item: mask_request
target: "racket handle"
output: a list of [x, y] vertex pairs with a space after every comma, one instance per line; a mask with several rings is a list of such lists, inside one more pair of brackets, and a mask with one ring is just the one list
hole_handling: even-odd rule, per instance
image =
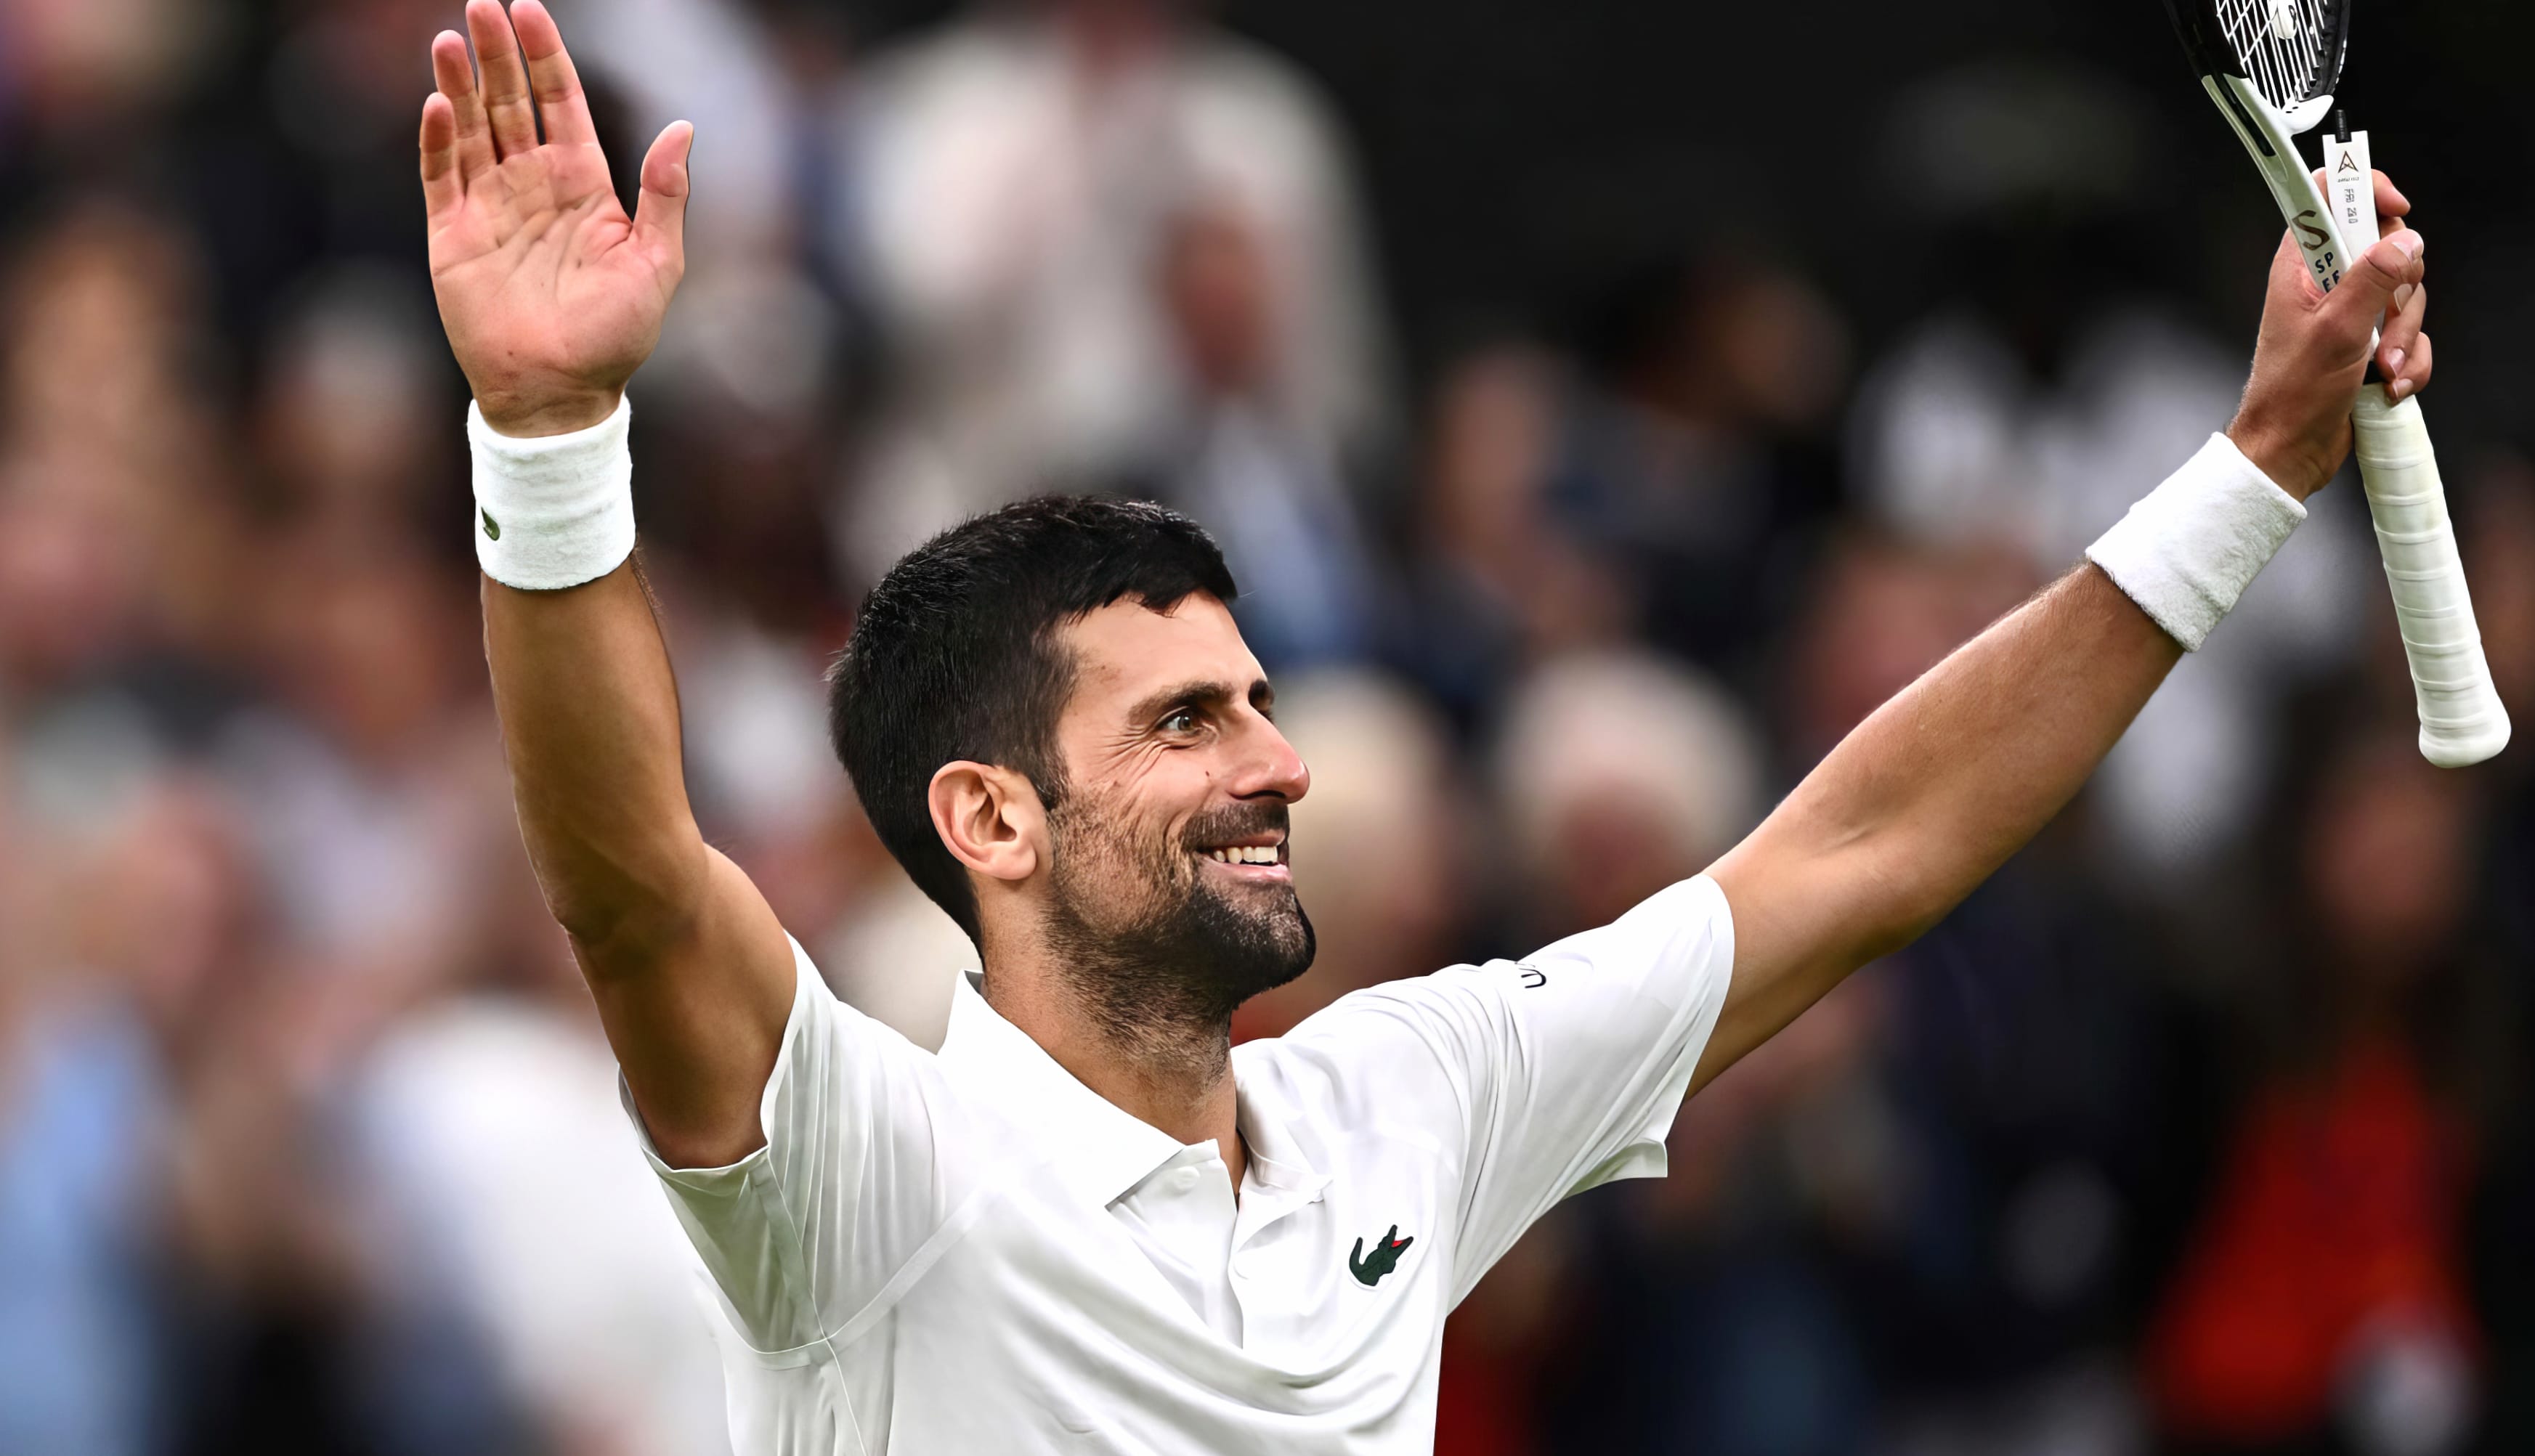
[[2433, 448], [2417, 398], [2389, 405], [2380, 385], [2362, 385], [2354, 411], [2355, 450], [2416, 692], [2421, 753], [2442, 768], [2481, 762], [2502, 751], [2511, 730], [2486, 660]]

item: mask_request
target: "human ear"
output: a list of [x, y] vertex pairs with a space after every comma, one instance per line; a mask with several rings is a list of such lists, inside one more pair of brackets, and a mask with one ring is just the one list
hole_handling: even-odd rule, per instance
[[1044, 838], [1044, 809], [1028, 778], [1012, 770], [969, 760], [955, 760], [939, 768], [928, 785], [928, 810], [938, 834], [955, 858], [965, 867], [991, 879], [1015, 882], [1027, 879], [1037, 869]]

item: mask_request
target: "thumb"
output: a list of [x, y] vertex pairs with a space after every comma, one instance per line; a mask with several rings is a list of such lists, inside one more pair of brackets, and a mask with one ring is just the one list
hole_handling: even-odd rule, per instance
[[683, 268], [683, 225], [690, 190], [689, 162], [695, 129], [682, 119], [667, 126], [649, 150], [642, 163], [638, 204], [633, 225], [636, 238], [658, 260]]
[[2405, 228], [2383, 237], [2365, 251], [2345, 273], [2341, 282], [2325, 300], [2324, 311], [2356, 330], [2373, 329], [2391, 304], [2397, 288], [2420, 281], [2425, 269], [2421, 260], [2423, 240], [2418, 232]]

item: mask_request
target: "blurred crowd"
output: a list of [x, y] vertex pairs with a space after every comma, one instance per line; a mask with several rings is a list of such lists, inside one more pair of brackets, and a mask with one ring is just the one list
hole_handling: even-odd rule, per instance
[[[553, 0], [621, 170], [673, 115], [698, 123], [689, 279], [634, 397], [644, 556], [679, 670], [695, 805], [846, 998], [924, 1041], [970, 947], [880, 850], [825, 746], [821, 675], [862, 592], [897, 554], [963, 515], [1046, 488], [1149, 494], [1216, 531], [1315, 790], [1295, 811], [1296, 878], [1324, 948], [1311, 974], [1244, 1009], [1238, 1035], [1273, 1035], [1351, 988], [1544, 943], [1701, 869], [1886, 697], [2047, 579], [2230, 414], [2251, 337], [2177, 270], [2071, 266], [2133, 210], [2158, 135], [2124, 88], [2046, 58], [1897, 85], [1882, 131], [1899, 152], [1957, 159], [1888, 209], [1923, 262], [1869, 305], [1830, 282], [1800, 240], [1689, 224], [1451, 321], [1378, 234], [1366, 150], [1307, 70], [1187, 0], [1011, 0], [885, 28], [816, 0]], [[454, 0], [0, 0], [0, 1456], [338, 1452], [694, 1456], [725, 1451], [717, 1365], [685, 1244], [634, 1148], [593, 1013], [521, 854], [476, 635], [458, 381], [431, 309], [411, 151], [431, 33], [458, 22]], [[1685, 1451], [1711, 1456], [2110, 1456], [2160, 1451], [2432, 1456], [2535, 1446], [2535, 1150], [2525, 971], [2535, 963], [2535, 750], [2441, 774], [2413, 751], [2411, 694], [2355, 487], [2334, 489], [2208, 649], [2188, 660], [2062, 821], [1927, 939], [1861, 976], [1685, 1109], [1666, 1178], [1580, 1198], [1538, 1227], [1453, 1319], [1439, 1443], [1446, 1456]], [[2470, 421], [2444, 454], [2494, 671], [2521, 719], [2535, 713], [2535, 466], [2504, 425]]]

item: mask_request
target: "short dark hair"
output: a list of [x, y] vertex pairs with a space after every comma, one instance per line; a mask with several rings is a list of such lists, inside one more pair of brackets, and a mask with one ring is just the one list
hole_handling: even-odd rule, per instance
[[1051, 809], [1067, 790], [1063, 765], [1053, 753], [1054, 726], [1074, 684], [1076, 663], [1054, 640], [1057, 628], [1129, 596], [1161, 612], [1200, 592], [1230, 604], [1238, 590], [1217, 545], [1196, 521], [1155, 504], [1119, 498], [1047, 496], [1022, 501], [949, 528], [898, 561], [863, 600], [849, 639], [829, 672], [831, 741], [881, 839], [916, 883], [975, 940], [980, 936], [974, 888], [931, 822], [928, 785], [943, 763], [965, 759], [1011, 768], [1025, 775]]

